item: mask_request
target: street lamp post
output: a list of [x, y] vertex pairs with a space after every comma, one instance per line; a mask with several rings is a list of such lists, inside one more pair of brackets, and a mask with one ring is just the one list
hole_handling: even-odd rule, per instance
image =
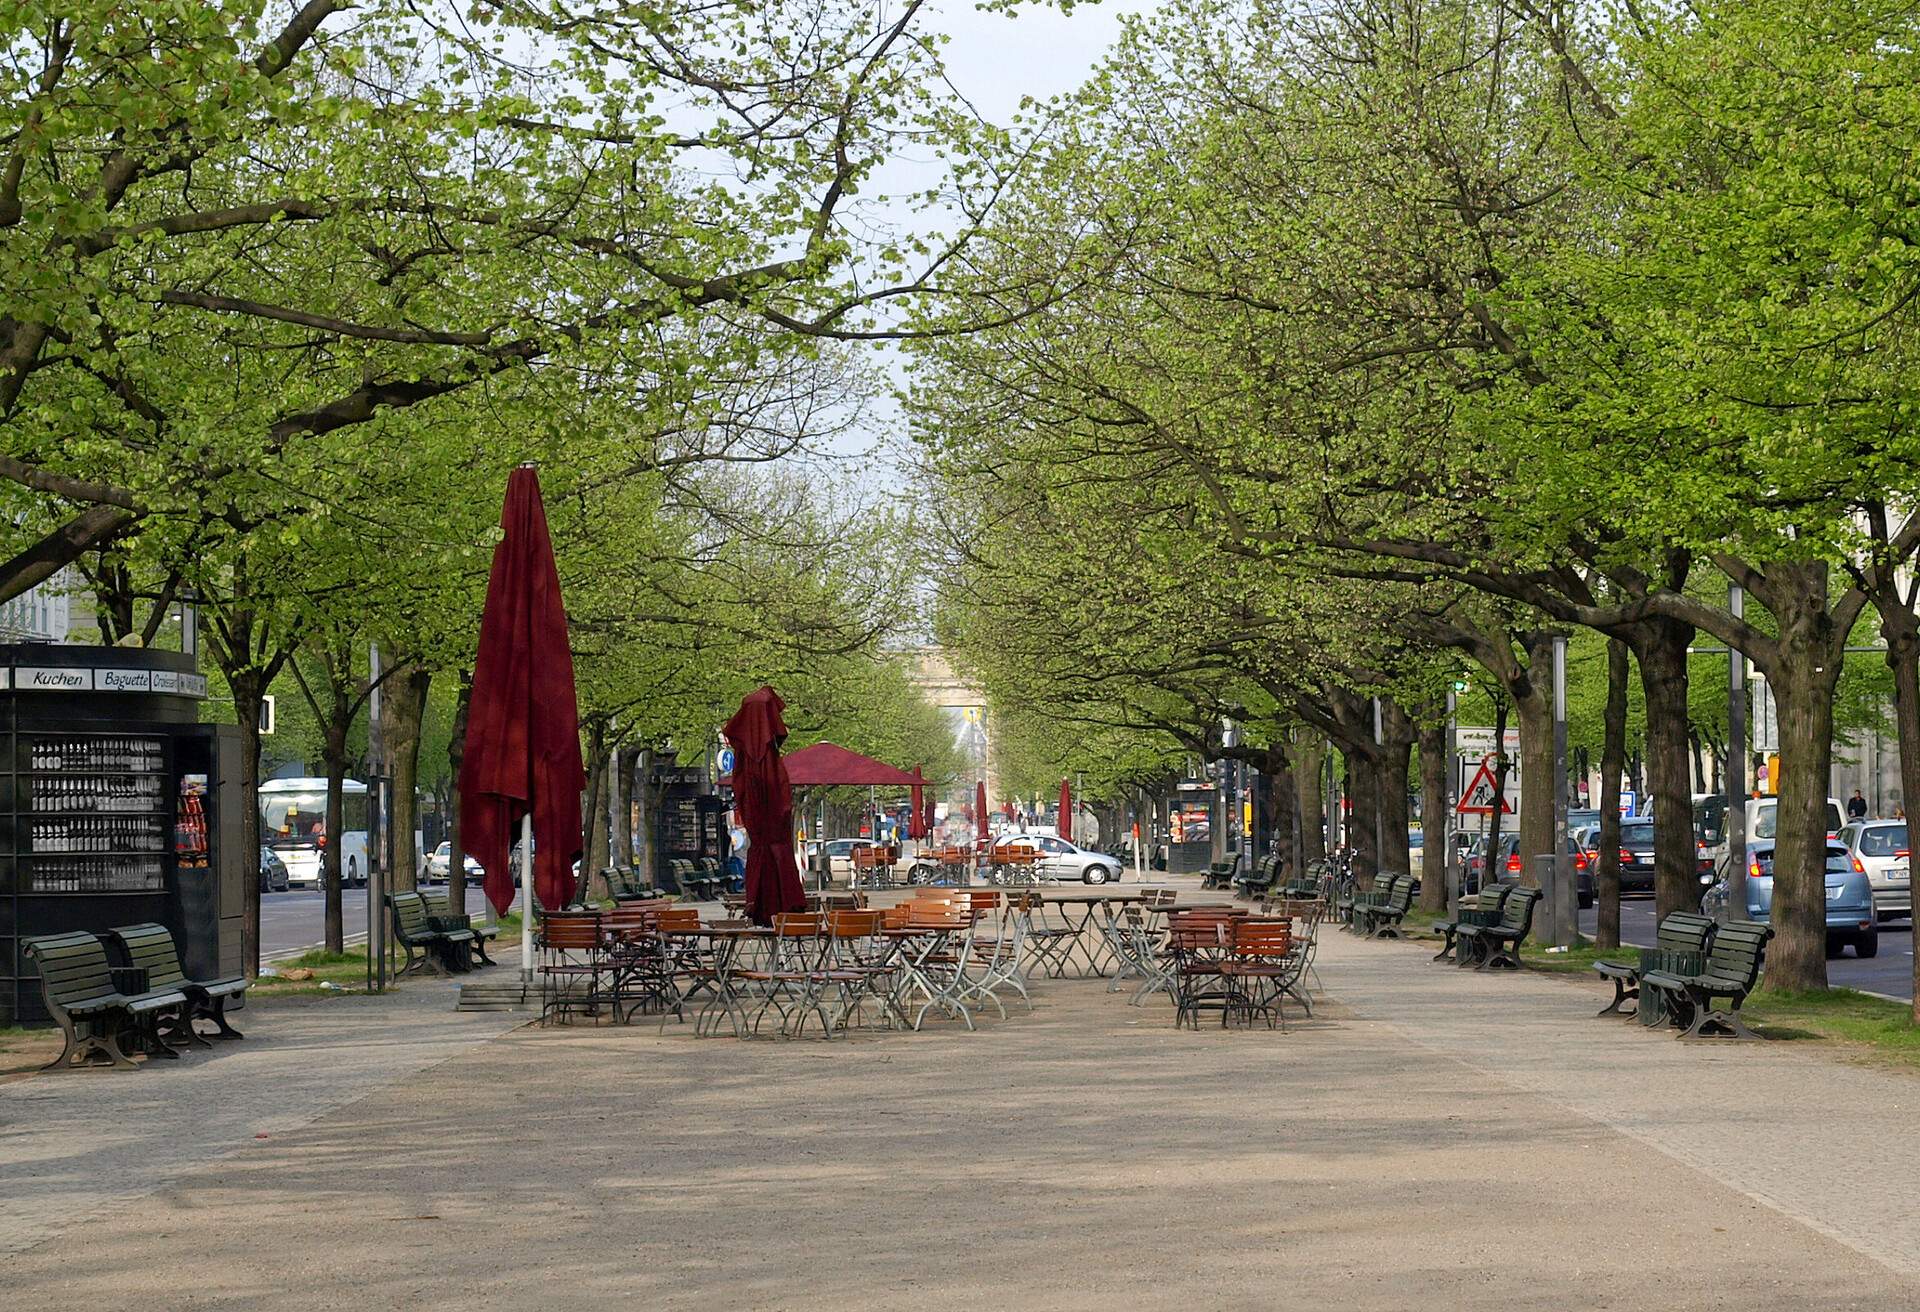
[[1554, 946], [1572, 947], [1578, 939], [1577, 894], [1567, 850], [1567, 800], [1566, 636], [1557, 634], [1552, 640], [1553, 728], [1552, 746], [1553, 756], [1552, 791], [1553, 822], [1551, 863], [1552, 893], [1552, 941]]
[[1383, 743], [1383, 720], [1381, 699], [1376, 696], [1373, 700], [1373, 742], [1376, 750], [1372, 766], [1374, 777], [1374, 814], [1375, 844], [1374, 859], [1376, 876], [1382, 873], [1384, 867], [1385, 849], [1384, 839], [1386, 804], [1384, 783], [1386, 772], [1382, 767], [1384, 762]]
[[[1458, 921], [1463, 871], [1460, 866], [1455, 842], [1456, 820], [1451, 787], [1445, 793], [1447, 803], [1441, 821], [1440, 836], [1445, 845], [1443, 870], [1446, 881], [1446, 896], [1449, 918]], [[1450, 783], [1454, 776], [1457, 757], [1457, 712], [1458, 688], [1449, 686], [1446, 707], [1447, 713], [1445, 747], [1446, 776]]]
[[[1723, 914], [1729, 922], [1748, 919], [1745, 814], [1748, 771], [1746, 740], [1746, 693], [1745, 660], [1743, 653], [1729, 644], [1728, 768], [1725, 772], [1726, 810], [1723, 821], [1728, 862], [1726, 907]], [[1737, 620], [1743, 616], [1744, 594], [1740, 584], [1732, 582], [1729, 586], [1729, 612]]]

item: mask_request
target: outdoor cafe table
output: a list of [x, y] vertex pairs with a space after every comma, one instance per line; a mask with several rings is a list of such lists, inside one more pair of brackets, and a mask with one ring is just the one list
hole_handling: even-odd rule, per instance
[[961, 1020], [969, 1031], [975, 1028], [964, 1000], [967, 983], [963, 962], [958, 964], [946, 980], [937, 979], [930, 968], [936, 955], [948, 948], [954, 930], [943, 926], [909, 925], [882, 929], [882, 936], [895, 946], [894, 960], [899, 965], [902, 977], [892, 1008], [895, 1014], [905, 1019], [905, 996], [910, 988], [926, 999], [908, 1025], [918, 1031], [928, 1009], [938, 1008], [949, 1016]]
[[734, 982], [734, 976], [740, 968], [740, 958], [747, 945], [757, 942], [770, 943], [776, 934], [769, 926], [703, 926], [699, 928], [665, 931], [665, 937], [703, 939], [714, 944], [713, 973], [709, 986], [712, 996], [695, 1018], [694, 1032], [697, 1036], [704, 1032], [709, 1018], [717, 1011], [732, 1020], [736, 1037], [744, 1037], [745, 1010]]
[[[1047, 890], [1038, 894], [1043, 916], [1048, 907], [1057, 907], [1063, 926], [1074, 931], [1076, 937], [1051, 973], [1057, 978], [1063, 976], [1078, 952], [1080, 977], [1104, 977], [1119, 969], [1121, 964], [1112, 951], [1110, 933], [1115, 927], [1117, 914], [1123, 907], [1146, 903], [1150, 896], [1147, 892], [1090, 891], [1064, 893]], [[1087, 932], [1096, 915], [1102, 915], [1105, 922], [1095, 942], [1088, 943]]]

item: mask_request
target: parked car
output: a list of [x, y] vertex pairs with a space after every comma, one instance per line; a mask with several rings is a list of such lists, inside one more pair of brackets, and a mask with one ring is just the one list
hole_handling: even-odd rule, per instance
[[[446, 882], [450, 874], [451, 850], [450, 842], [442, 842], [426, 859], [424, 869], [425, 879], [430, 882]], [[484, 877], [484, 870], [472, 855], [463, 853], [463, 867], [469, 879], [479, 879]]]
[[1655, 888], [1656, 876], [1654, 826], [1650, 820], [1624, 820], [1620, 827], [1619, 858], [1621, 891], [1651, 891]]
[[285, 862], [270, 848], [263, 845], [260, 848], [260, 893], [288, 891], [290, 887], [289, 872]]
[[1518, 852], [1519, 842], [1517, 834], [1505, 831], [1500, 837], [1500, 849], [1490, 871], [1488, 858], [1489, 838], [1486, 834], [1475, 835], [1468, 848], [1463, 867], [1463, 889], [1468, 892], [1476, 891], [1483, 883], [1491, 883], [1509, 875], [1517, 877], [1519, 870]]
[[1907, 823], [1903, 820], [1864, 820], [1851, 822], [1838, 831], [1837, 839], [1847, 847], [1852, 869], [1867, 876], [1872, 889], [1877, 916], [1880, 921], [1912, 916], [1913, 909], [1909, 868], [1909, 841]]
[[1034, 849], [1049, 874], [1063, 880], [1078, 880], [1090, 884], [1101, 884], [1122, 879], [1123, 864], [1118, 857], [1083, 849], [1066, 840], [1050, 835], [1030, 833], [1014, 833], [1001, 838], [994, 843], [995, 851], [1019, 847]]
[[821, 842], [814, 852], [824, 852], [829, 859], [831, 873], [836, 876], [849, 876], [853, 869], [853, 852], [857, 849], [871, 848], [877, 845], [872, 839], [842, 838]]
[[[1853, 869], [1849, 849], [1835, 837], [1825, 844], [1826, 953], [1835, 958], [1850, 944], [1861, 959], [1876, 957], [1878, 948], [1878, 923], [1871, 886], [1865, 873]], [[1775, 842], [1770, 838], [1750, 843], [1746, 884], [1748, 917], [1763, 924], [1769, 921], [1773, 899]], [[1717, 879], [1702, 897], [1702, 912], [1718, 916], [1724, 911], [1727, 897], [1727, 870], [1723, 862]]]
[[[1487, 873], [1485, 855], [1487, 840], [1485, 835], [1478, 836], [1468, 854], [1463, 892], [1475, 892], [1484, 884], [1518, 882], [1525, 873], [1525, 862], [1520, 853], [1518, 834], [1502, 833], [1501, 838], [1501, 856], [1491, 874]], [[1591, 853], [1581, 846], [1573, 834], [1567, 836], [1567, 852], [1574, 870], [1577, 904], [1583, 910], [1595, 903], [1596, 894]]]
[[[1761, 840], [1773, 840], [1776, 836], [1778, 800], [1774, 795], [1747, 799], [1744, 806], [1744, 835], [1748, 844]], [[1714, 871], [1727, 859], [1729, 834], [1725, 830], [1723, 806], [1718, 813], [1719, 827], [1713, 824], [1715, 814], [1712, 801], [1708, 799], [1695, 805], [1696, 828], [1703, 838], [1710, 832], [1716, 836], [1706, 839]], [[1841, 802], [1830, 796], [1825, 803], [1825, 827], [1829, 836], [1835, 836], [1846, 823]]]

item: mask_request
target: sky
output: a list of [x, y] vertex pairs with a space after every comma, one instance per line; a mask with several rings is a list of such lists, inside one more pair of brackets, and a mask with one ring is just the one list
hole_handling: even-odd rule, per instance
[[[929, 30], [945, 32], [951, 39], [943, 50], [951, 83], [987, 120], [1004, 125], [1012, 119], [1026, 96], [1042, 101], [1083, 84], [1118, 36], [1123, 17], [1157, 8], [1150, 0], [1080, 0], [1068, 14], [1049, 4], [1024, 4], [1012, 15], [982, 12], [967, 0], [945, 0], [925, 23]], [[860, 425], [833, 442], [830, 454], [847, 467], [844, 472], [857, 496], [884, 495], [888, 485], [899, 476], [899, 463], [906, 450], [903, 420], [889, 400], [872, 405]], [[889, 191], [930, 186], [938, 172], [897, 163], [881, 171], [873, 181], [875, 190]], [[875, 346], [874, 357], [885, 374], [897, 382], [904, 380], [905, 366], [899, 353]]]

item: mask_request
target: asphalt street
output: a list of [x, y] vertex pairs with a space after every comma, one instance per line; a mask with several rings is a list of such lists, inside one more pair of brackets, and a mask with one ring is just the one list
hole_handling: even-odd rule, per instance
[[[1857, 960], [1849, 947], [1840, 958], [1828, 961], [1829, 982], [1835, 986], [1858, 989], [1908, 1000], [1913, 998], [1913, 937], [1911, 920], [1902, 919], [1881, 924], [1877, 957], [1869, 960]], [[1640, 946], [1653, 945], [1657, 923], [1651, 894], [1628, 895], [1622, 897], [1621, 941]], [[1597, 926], [1597, 911], [1590, 909], [1579, 913], [1582, 932], [1591, 937]]]
[[[287, 892], [266, 894], [261, 899], [261, 949], [263, 959], [270, 960], [295, 956], [324, 942], [324, 894], [318, 889], [302, 889]], [[346, 940], [350, 943], [364, 941], [366, 934], [366, 890], [359, 888], [342, 889], [342, 910]], [[476, 888], [469, 891], [468, 910], [477, 918], [481, 913], [481, 895]]]

